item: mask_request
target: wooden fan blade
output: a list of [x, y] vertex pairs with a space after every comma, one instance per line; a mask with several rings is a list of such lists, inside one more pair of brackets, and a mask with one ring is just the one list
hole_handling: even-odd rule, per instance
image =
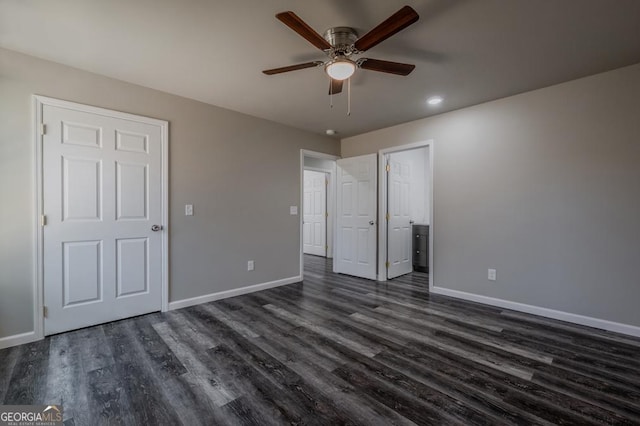
[[278, 19], [290, 28], [308, 41], [320, 50], [324, 50], [331, 49], [332, 46], [319, 34], [294, 13], [289, 11], [276, 14], [276, 18]]
[[299, 64], [282, 67], [273, 69], [265, 70], [262, 71], [264, 74], [271, 75], [303, 69], [315, 67], [323, 63], [318, 61], [310, 62]]
[[367, 59], [361, 63], [360, 68], [375, 71], [388, 73], [405, 76], [411, 73], [414, 69], [415, 65], [380, 60], [372, 59]]
[[360, 51], [365, 51], [380, 43], [395, 34], [414, 23], [419, 19], [419, 16], [415, 10], [409, 6], [405, 6], [391, 16], [366, 34], [357, 40], [353, 45]]
[[332, 95], [337, 94], [342, 92], [343, 84], [343, 80], [339, 80], [331, 79], [329, 91], [329, 95]]

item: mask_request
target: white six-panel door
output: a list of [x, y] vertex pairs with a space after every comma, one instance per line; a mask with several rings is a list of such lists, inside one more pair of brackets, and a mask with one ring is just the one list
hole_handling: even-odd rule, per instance
[[304, 170], [303, 213], [303, 249], [304, 253], [322, 256], [326, 256], [327, 247], [326, 242], [327, 194], [326, 190], [327, 182], [326, 173], [309, 170]]
[[412, 248], [411, 209], [411, 164], [407, 161], [403, 161], [397, 156], [387, 154], [388, 168], [387, 174], [388, 180], [388, 212], [389, 216], [388, 225], [388, 261], [387, 278], [392, 278], [412, 272]]
[[152, 225], [162, 225], [162, 161], [161, 128], [155, 125], [44, 104], [41, 117], [46, 127], [42, 149], [43, 211], [46, 216], [46, 224], [43, 229], [43, 256], [44, 302], [47, 312], [44, 331], [47, 335], [160, 310], [162, 301], [162, 229], [152, 231]]
[[334, 259], [336, 272], [371, 279], [376, 279], [377, 230], [376, 225], [377, 191], [377, 154], [368, 155], [337, 160], [337, 231], [336, 252]]

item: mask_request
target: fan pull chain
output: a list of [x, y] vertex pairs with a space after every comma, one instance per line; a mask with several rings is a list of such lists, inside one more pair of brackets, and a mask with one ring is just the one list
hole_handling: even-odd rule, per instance
[[330, 97], [329, 95], [330, 101], [330, 108], [333, 108], [333, 82], [331, 78], [329, 78], [330, 84]]
[[348, 107], [347, 116], [350, 116], [351, 112], [351, 83], [350, 85], [351, 79], [349, 79], [351, 78], [347, 79], [347, 83], [348, 101]]

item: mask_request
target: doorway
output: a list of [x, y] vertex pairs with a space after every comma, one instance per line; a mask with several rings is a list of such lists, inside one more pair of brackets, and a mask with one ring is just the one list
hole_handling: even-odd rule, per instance
[[379, 216], [386, 219], [380, 221], [379, 232], [379, 250], [378, 281], [386, 281], [415, 271], [432, 273], [433, 255], [433, 147], [432, 140], [408, 145], [386, 149], [379, 152], [380, 164], [380, 176], [379, 183], [380, 193]]
[[336, 161], [339, 157], [327, 154], [301, 149], [300, 159], [300, 276], [303, 277], [305, 255], [323, 256], [331, 260], [334, 256], [335, 226], [335, 183]]
[[167, 122], [38, 96], [34, 98], [38, 128], [36, 135], [38, 212], [39, 216], [37, 261], [38, 287], [36, 294], [36, 333], [39, 337], [165, 309], [167, 301], [167, 165], [168, 141]]

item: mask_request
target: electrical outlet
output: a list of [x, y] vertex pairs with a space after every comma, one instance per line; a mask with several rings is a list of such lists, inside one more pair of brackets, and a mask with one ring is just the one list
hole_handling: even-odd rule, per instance
[[247, 263], [247, 270], [249, 271], [253, 271], [254, 269], [254, 262], [253, 260], [249, 260]]
[[188, 204], [186, 205], [185, 206], [185, 215], [188, 216], [193, 216], [193, 206], [192, 204]]
[[497, 277], [497, 273], [496, 269], [488, 269], [488, 280], [492, 281], [496, 281]]

